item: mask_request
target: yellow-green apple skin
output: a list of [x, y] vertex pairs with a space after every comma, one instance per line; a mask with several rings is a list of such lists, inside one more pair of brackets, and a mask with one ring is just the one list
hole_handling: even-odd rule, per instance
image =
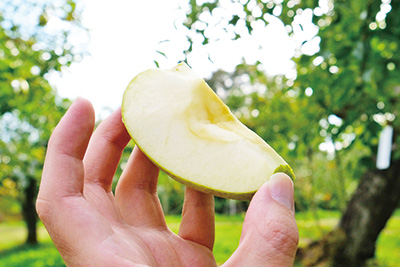
[[290, 167], [266, 142], [240, 122], [201, 77], [197, 76], [186, 64], [182, 63], [170, 70], [154, 69], [145, 71], [136, 76], [129, 84], [123, 96], [122, 111], [123, 121], [130, 135], [136, 144], [148, 157], [157, 166], [179, 182], [203, 192], [212, 194], [221, 197], [242, 200], [249, 200], [262, 184], [266, 182], [274, 172], [284, 172], [294, 179], [294, 173]]

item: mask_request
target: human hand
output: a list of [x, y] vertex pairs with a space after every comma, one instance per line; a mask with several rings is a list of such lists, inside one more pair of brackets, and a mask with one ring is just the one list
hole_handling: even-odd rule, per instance
[[[123, 150], [130, 139], [122, 123], [119, 110], [102, 122], [93, 134], [94, 122], [94, 112], [90, 103], [83, 99], [77, 99], [55, 129], [49, 142], [37, 204], [37, 210], [39, 215], [65, 262], [69, 266], [216, 266], [212, 250], [214, 242], [214, 203], [213, 196], [199, 192], [190, 188], [186, 189], [180, 229], [177, 235], [170, 231], [166, 224], [160, 203], [156, 193], [158, 170], [139, 149], [135, 148], [119, 180], [114, 196], [111, 190], [112, 180]], [[293, 195], [293, 185], [289, 177], [283, 174], [274, 174], [269, 181], [261, 187], [251, 201], [244, 223], [239, 247], [223, 266], [292, 266], [298, 242], [298, 233], [294, 218]]]

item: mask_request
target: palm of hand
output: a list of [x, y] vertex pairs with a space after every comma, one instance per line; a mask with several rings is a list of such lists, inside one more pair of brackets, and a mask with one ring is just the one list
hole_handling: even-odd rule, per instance
[[[106, 193], [100, 189], [93, 188], [84, 193], [86, 197], [70, 201], [70, 207], [76, 210], [71, 210], [71, 214], [78, 214], [73, 220], [82, 221], [81, 229], [76, 229], [77, 234], [81, 233], [88, 236], [73, 255], [74, 260], [64, 259], [74, 266], [192, 266], [216, 266], [212, 251], [213, 238], [209, 239], [211, 247], [184, 238], [171, 232], [160, 216], [158, 221], [151, 218], [138, 217], [133, 214], [128, 216], [121, 214], [117, 208], [119, 204], [111, 193]], [[66, 247], [65, 255], [72, 254]], [[64, 250], [63, 245], [59, 244], [59, 249]], [[133, 222], [128, 219], [136, 217]], [[80, 254], [78, 258], [75, 253]]]

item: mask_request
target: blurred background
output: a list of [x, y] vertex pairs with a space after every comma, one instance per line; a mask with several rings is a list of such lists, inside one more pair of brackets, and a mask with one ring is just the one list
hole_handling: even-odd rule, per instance
[[[295, 187], [296, 216], [300, 234], [300, 243], [295, 266], [398, 266], [400, 259], [400, 121], [400, 2], [388, 0], [170, 0], [129, 1], [79, 0], [1, 0], [0, 5], [0, 266], [65, 266], [35, 211], [35, 202], [48, 140], [53, 129], [74, 99], [81, 95], [93, 102], [98, 123], [120, 105], [126, 85], [136, 74], [149, 68], [170, 68], [183, 60], [206, 80], [242, 122], [257, 133], [291, 164], [296, 174]], [[216, 243], [214, 251], [218, 263], [222, 264], [237, 247], [242, 223], [248, 203], [216, 198]], [[184, 188], [161, 172], [158, 192], [171, 230], [178, 231]], [[130, 143], [124, 153], [115, 178], [115, 184], [133, 147]]]

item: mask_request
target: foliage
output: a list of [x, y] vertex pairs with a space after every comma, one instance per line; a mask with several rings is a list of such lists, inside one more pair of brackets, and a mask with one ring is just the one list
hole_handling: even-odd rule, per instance
[[[7, 221], [21, 220], [21, 208], [20, 203], [16, 200], [16, 196], [12, 194], [9, 193], [10, 189], [7, 187], [10, 185], [4, 186], [0, 189], [4, 192], [1, 193], [0, 202], [0, 222]], [[13, 187], [15, 186], [15, 183], [10, 180], [5, 180], [6, 184], [11, 183]], [[13, 189], [10, 190], [14, 191], [14, 188]]]
[[[238, 40], [256, 36], [256, 32], [267, 27], [273, 21], [271, 17], [280, 19], [286, 30], [287, 42], [292, 42], [294, 51], [292, 59], [296, 64], [296, 75], [284, 73], [272, 76], [266, 72], [266, 61], [262, 54], [269, 51], [259, 50], [257, 60], [246, 58], [247, 52], [243, 50], [243, 60], [230, 72], [222, 70], [215, 72], [210, 80], [211, 87], [215, 89], [240, 119], [269, 143], [292, 164], [298, 178], [296, 182], [298, 207], [302, 209], [318, 205], [322, 207], [343, 209], [359, 178], [367, 169], [374, 168], [379, 133], [385, 125], [393, 125], [398, 133], [400, 126], [397, 118], [399, 108], [399, 37], [397, 12], [399, 4], [388, 1], [261, 1], [257, 0], [241, 1], [215, 1], [192, 1], [185, 24], [190, 31], [188, 38], [191, 44], [188, 54], [194, 53], [200, 39], [204, 50], [225, 39]], [[251, 39], [254, 47], [266, 46], [275, 40], [260, 37]], [[399, 147], [400, 137], [395, 136], [395, 146]], [[210, 34], [211, 30], [219, 32], [218, 36]], [[284, 53], [282, 50], [268, 53]], [[400, 157], [395, 153], [393, 159]], [[206, 24], [207, 32], [203, 29]]]
[[50, 1], [25, 1], [5, 0], [0, 2], [0, 124], [1, 128], [0, 137], [0, 193], [18, 198], [28, 210], [33, 208], [32, 198], [27, 204], [24, 190], [30, 190], [29, 185], [35, 191], [35, 181], [40, 178], [46, 148], [50, 133], [66, 110], [70, 102], [65, 99], [59, 99], [47, 79], [50, 74], [70, 65], [74, 60], [78, 60], [84, 51], [73, 43], [73, 35], [79, 34], [83, 37], [82, 33], [87, 32], [80, 26], [79, 19], [80, 10], [75, 1], [70, 0]]
[[[1, 137], [2, 158], [1, 163], [10, 169], [18, 166], [22, 162], [34, 162], [35, 158], [39, 163], [45, 153], [41, 149], [49, 138], [52, 129], [66, 109], [69, 104], [68, 100], [57, 99], [55, 92], [45, 78], [53, 71], [60, 71], [64, 66], [68, 66], [78, 55], [76, 49], [70, 45], [70, 28], [64, 29], [66, 25], [71, 24], [78, 26], [75, 8], [76, 4], [72, 1], [52, 3], [50, 1], [38, 3], [30, 1], [18, 4], [14, 1], [2, 1], [0, 8], [0, 83], [1, 87], [0, 98], [0, 114], [2, 130]], [[63, 23], [62, 27], [53, 32], [49, 31], [57, 23]], [[20, 21], [22, 18], [30, 18], [27, 20]], [[6, 177], [4, 171], [1, 178]], [[21, 155], [15, 155], [18, 151]], [[33, 177], [38, 174], [32, 173]], [[21, 172], [17, 170], [13, 173]]]
[[171, 178], [164, 172], [160, 172], [159, 177], [159, 181], [157, 190], [163, 209], [166, 214], [180, 214], [182, 210], [182, 206], [184, 199], [184, 194], [185, 186], [177, 182]]
[[[399, 65], [399, 21], [400, 3], [395, 1], [344, 1], [340, 0], [310, 1], [305, 0], [273, 1], [216, 1], [192, 1], [186, 25], [191, 32], [188, 37], [192, 44], [190, 52], [194, 52], [199, 39], [205, 47], [224, 39], [239, 40], [251, 40], [253, 49], [258, 52], [256, 59], [249, 57], [243, 50], [243, 63], [235, 65], [235, 72], [223, 76], [232, 76], [217, 91], [223, 94], [242, 120], [253, 128], [293, 165], [298, 178], [296, 182], [296, 207], [310, 207], [315, 211], [319, 207], [338, 208], [344, 211], [338, 229], [342, 242], [332, 233], [310, 246], [306, 254], [316, 261], [332, 258], [336, 265], [363, 265], [366, 260], [374, 256], [376, 239], [400, 200], [397, 192], [400, 187], [398, 167], [400, 156], [398, 148], [400, 144], [399, 99], [400, 94]], [[269, 43], [260, 33], [265, 33], [268, 26], [279, 17], [281, 24], [281, 33], [286, 35], [286, 42], [292, 42], [293, 60], [296, 64], [296, 74], [290, 73], [273, 78], [268, 76], [267, 60], [262, 55], [269, 51], [261, 48]], [[391, 164], [382, 171], [376, 165], [379, 134], [388, 124], [394, 128], [393, 145], [386, 151], [392, 153]], [[279, 47], [269, 46], [276, 53], [284, 53]], [[218, 36], [210, 34], [211, 27], [219, 32]], [[316, 246], [322, 257], [314, 257]], [[202, 32], [202, 26], [206, 25], [207, 30]]]

